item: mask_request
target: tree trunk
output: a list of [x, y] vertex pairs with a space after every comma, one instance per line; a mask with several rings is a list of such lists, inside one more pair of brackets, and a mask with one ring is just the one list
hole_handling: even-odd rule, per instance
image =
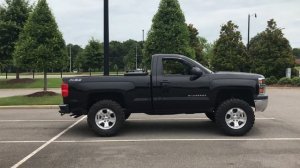
[[44, 92], [47, 92], [47, 70], [45, 67], [44, 72]]
[[16, 79], [19, 80], [20, 78], [19, 68], [16, 68]]
[[61, 80], [63, 77], [63, 70], [61, 70]]
[[92, 74], [92, 72], [90, 68], [89, 72], [90, 70], [90, 77]]
[[6, 69], [6, 79], [8, 79], [8, 71]]
[[33, 72], [33, 79], [35, 79], [35, 70], [31, 71]]

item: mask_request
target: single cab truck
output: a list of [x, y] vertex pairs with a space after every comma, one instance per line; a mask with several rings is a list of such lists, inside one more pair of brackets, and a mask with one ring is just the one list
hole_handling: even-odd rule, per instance
[[220, 72], [214, 73], [197, 62], [187, 57], [180, 55], [160, 54], [152, 56], [152, 69], [150, 74], [143, 72], [133, 72], [120, 76], [94, 77], [85, 77], [63, 78], [62, 93], [64, 104], [60, 106], [60, 114], [70, 114], [76, 117], [83, 115], [87, 115], [88, 124], [95, 133], [101, 136], [113, 136], [119, 131], [126, 119], [128, 119], [132, 113], [144, 113], [152, 115], [188, 114], [205, 113], [207, 117], [217, 124], [220, 129], [227, 135], [240, 136], [245, 134], [250, 131], [254, 124], [255, 118], [254, 111], [264, 112], [267, 107], [268, 101], [264, 76], [256, 74], [228, 72]]

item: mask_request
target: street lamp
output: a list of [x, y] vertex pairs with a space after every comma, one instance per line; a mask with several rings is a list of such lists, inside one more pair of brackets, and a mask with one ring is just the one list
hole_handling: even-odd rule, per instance
[[249, 51], [250, 43], [250, 28], [251, 20], [251, 16], [255, 16], [253, 17], [257, 18], [257, 14], [256, 13], [251, 15], [250, 13], [248, 16], [248, 39], [247, 48]]
[[72, 71], [72, 47], [71, 43], [69, 48], [70, 60], [70, 74]]
[[104, 0], [104, 76], [109, 76], [109, 4], [108, 0]]

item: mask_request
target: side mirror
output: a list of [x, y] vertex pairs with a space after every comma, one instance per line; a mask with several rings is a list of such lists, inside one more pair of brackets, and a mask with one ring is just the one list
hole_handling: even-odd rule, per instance
[[190, 80], [192, 81], [197, 79], [201, 77], [203, 74], [202, 70], [201, 69], [197, 67], [193, 67], [191, 71], [191, 74], [194, 76], [191, 76]]

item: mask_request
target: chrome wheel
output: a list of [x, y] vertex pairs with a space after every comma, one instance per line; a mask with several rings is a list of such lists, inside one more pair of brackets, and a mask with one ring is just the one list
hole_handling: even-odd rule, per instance
[[235, 130], [243, 128], [246, 125], [247, 121], [247, 115], [245, 111], [239, 108], [233, 108], [231, 109], [227, 112], [225, 116], [225, 120], [227, 124], [230, 128], [235, 129]]
[[111, 110], [106, 108], [107, 109], [103, 109], [99, 110], [95, 116], [95, 121], [97, 126], [102, 129], [105, 130], [111, 129], [116, 123], [116, 116], [114, 112], [114, 111]]

